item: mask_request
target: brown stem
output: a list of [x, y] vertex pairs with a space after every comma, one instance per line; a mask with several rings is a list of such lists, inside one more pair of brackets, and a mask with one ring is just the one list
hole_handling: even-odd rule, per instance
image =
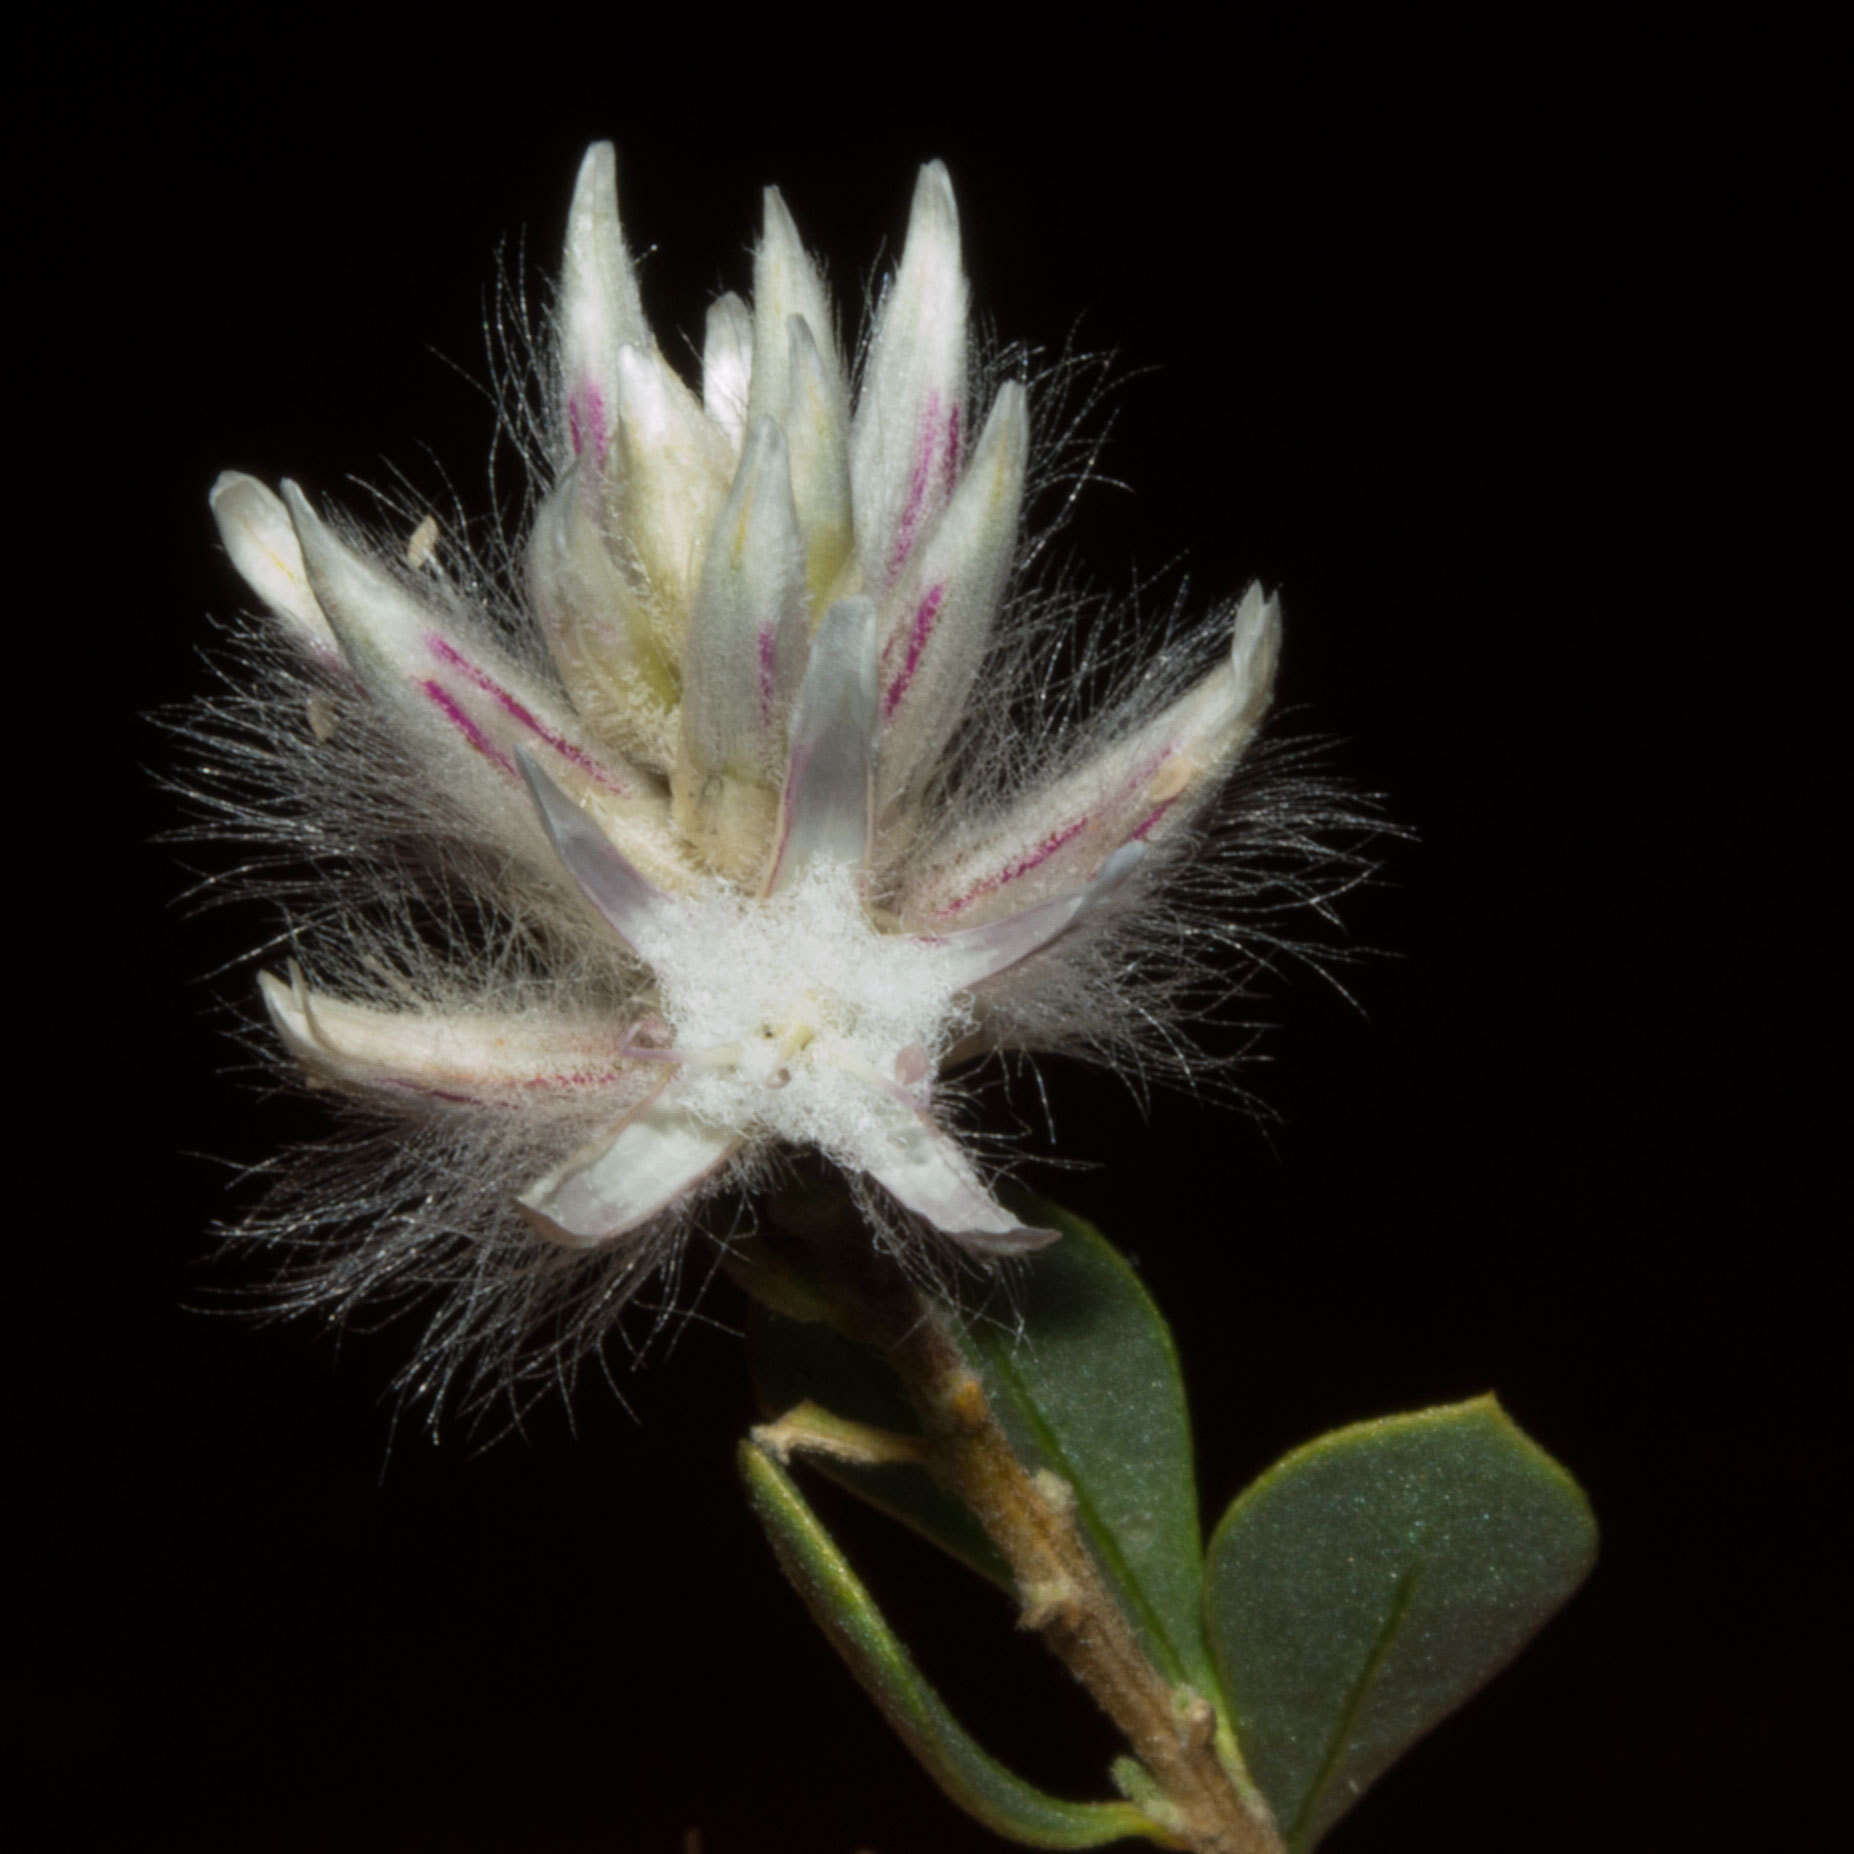
[[[872, 1249], [864, 1226], [841, 1192], [797, 1189], [780, 1204], [777, 1225], [808, 1254], [810, 1264], [785, 1281], [804, 1283], [805, 1318], [823, 1317], [884, 1355], [901, 1380], [923, 1424], [925, 1465], [972, 1511], [1013, 1571], [1025, 1626], [1035, 1628], [1114, 1722], [1169, 1805], [1178, 1845], [1196, 1854], [1286, 1854], [1263, 1798], [1243, 1774], [1228, 1738], [1220, 1748], [1216, 1712], [1208, 1699], [1176, 1687], [1152, 1664], [1075, 1523], [1069, 1491], [1054, 1475], [1032, 1473], [1016, 1455], [936, 1301], [910, 1287], [892, 1261]], [[777, 1268], [756, 1280], [743, 1276], [752, 1291], [777, 1305]]]
[[1153, 1665], [1107, 1586], [1075, 1523], [1061, 1488], [1025, 1469], [989, 1408], [984, 1391], [935, 1308], [917, 1302], [914, 1319], [886, 1350], [920, 1412], [939, 1475], [979, 1519], [1015, 1574], [1026, 1626], [1035, 1628], [1114, 1721], [1176, 1812], [1180, 1839], [1196, 1854], [1282, 1854], [1284, 1846], [1258, 1798], [1247, 1799], [1217, 1752], [1215, 1710], [1199, 1695], [1181, 1704], [1179, 1691]]

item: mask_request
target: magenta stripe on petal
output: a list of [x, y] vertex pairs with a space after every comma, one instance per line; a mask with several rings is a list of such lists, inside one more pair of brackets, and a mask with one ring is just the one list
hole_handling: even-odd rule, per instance
[[471, 1107], [513, 1111], [520, 1103], [505, 1093], [510, 1087], [525, 1090], [604, 1088], [619, 1080], [616, 1069], [554, 1074], [541, 1074], [510, 1080], [483, 1080], [479, 1092], [422, 1084], [395, 1077], [386, 1078], [384, 1086], [423, 1099], [442, 1101]]
[[802, 789], [813, 754], [812, 748], [795, 747], [789, 756], [783, 789], [780, 811], [779, 836], [768, 866], [776, 871], [781, 867], [791, 835], [796, 812], [793, 797]]
[[[1161, 766], [1173, 756], [1175, 747], [1167, 743], [1126, 782], [1122, 789], [1148, 784]], [[1176, 802], [1181, 793], [1175, 792], [1158, 804], [1129, 835], [1128, 841], [1143, 841]]]
[[906, 658], [900, 671], [885, 693], [883, 708], [883, 719], [890, 719], [916, 674], [945, 592], [944, 583], [931, 588], [917, 607], [910, 630]]
[[761, 628], [758, 634], [759, 684], [762, 721], [769, 724], [773, 715], [775, 688], [776, 631], [769, 625]]
[[513, 763], [493, 744], [476, 723], [441, 684], [434, 680], [426, 680], [419, 685], [427, 696], [464, 736], [471, 746], [510, 776], [514, 776], [516, 769]]
[[1129, 841], [1143, 841], [1176, 803], [1177, 794], [1161, 802], [1130, 834]]
[[1030, 850], [997, 873], [982, 880], [961, 896], [934, 911], [942, 918], [955, 914], [985, 896], [1033, 871], [1085, 829], [1091, 821], [1091, 814], [1084, 814], [1064, 827], [1049, 834]]
[[[460, 671], [476, 687], [491, 696], [508, 715], [535, 734], [559, 756], [587, 775], [595, 784], [618, 795], [626, 795], [626, 788], [595, 758], [542, 723], [530, 710], [438, 633], [426, 633], [426, 645], [438, 659]], [[499, 761], [513, 771], [511, 763]]]
[[[934, 910], [936, 918], [947, 918], [1009, 883], [1029, 874], [1091, 824], [1097, 813], [1087, 813], [1045, 836], [1036, 846], [992, 876], [984, 878], [958, 898]], [[1126, 795], [1149, 783], [1159, 769], [1177, 750], [1170, 742], [1140, 762], [1119, 783], [1112, 797], [1102, 806], [1110, 815]], [[1152, 809], [1120, 842], [1143, 841], [1182, 794], [1175, 793]]]
[[[907, 500], [898, 523], [895, 542], [887, 572], [889, 583], [893, 581], [912, 550], [936, 455], [939, 418], [939, 402], [937, 394], [929, 392], [921, 417], [919, 432]], [[957, 430], [955, 407], [953, 431]]]
[[595, 461], [603, 458], [605, 447], [605, 420], [602, 396], [594, 385], [583, 385], [569, 396], [567, 410], [570, 443], [576, 458], [589, 448]]

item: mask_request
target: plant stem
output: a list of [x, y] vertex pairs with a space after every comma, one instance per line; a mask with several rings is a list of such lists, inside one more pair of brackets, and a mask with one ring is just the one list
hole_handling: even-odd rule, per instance
[[1014, 1572], [1026, 1626], [1034, 1628], [1108, 1714], [1172, 1806], [1181, 1843], [1196, 1854], [1281, 1854], [1284, 1847], [1258, 1798], [1249, 1801], [1217, 1753], [1215, 1710], [1203, 1696], [1184, 1696], [1154, 1667], [1100, 1572], [1074, 1521], [1061, 1487], [1028, 1471], [1016, 1455], [938, 1308], [920, 1301], [906, 1330], [890, 1340], [885, 1352], [918, 1407], [937, 1474], [977, 1517]]
[[[1193, 1854], [1287, 1854], [1266, 1804], [1246, 1774], [1209, 1698], [1173, 1684], [1153, 1663], [1099, 1568], [1075, 1520], [1071, 1491], [1055, 1475], [1034, 1473], [1019, 1459], [953, 1333], [945, 1305], [911, 1286], [889, 1258], [873, 1248], [857, 1213], [838, 1190], [795, 1190], [780, 1200], [774, 1216], [782, 1235], [805, 1252], [806, 1264], [790, 1272], [772, 1256], [735, 1272], [749, 1291], [789, 1317], [824, 1320], [880, 1353], [898, 1376], [922, 1424], [919, 1459], [977, 1518], [1013, 1573], [1024, 1626], [1035, 1629], [1114, 1722], [1164, 1801], [1174, 1845]], [[801, 1405], [794, 1434], [773, 1438], [801, 1449], [846, 1454], [829, 1415]], [[821, 1416], [831, 1436], [811, 1436]]]
[[[1013, 1572], [1026, 1628], [1034, 1628], [1118, 1727], [1168, 1804], [1168, 1827], [1191, 1854], [1286, 1854], [1262, 1797], [1219, 1756], [1216, 1712], [1207, 1698], [1176, 1687], [1152, 1663], [1075, 1525], [1068, 1489], [1052, 1474], [1034, 1474], [1018, 1459], [936, 1302], [911, 1290], [892, 1265], [870, 1253], [866, 1239], [845, 1240], [845, 1205], [811, 1197], [786, 1225], [826, 1265], [805, 1270], [809, 1298], [822, 1290], [832, 1322], [884, 1354], [921, 1418], [923, 1464], [974, 1514]], [[748, 1285], [767, 1299], [776, 1277], [760, 1276]], [[826, 1310], [812, 1299], [810, 1319]]]

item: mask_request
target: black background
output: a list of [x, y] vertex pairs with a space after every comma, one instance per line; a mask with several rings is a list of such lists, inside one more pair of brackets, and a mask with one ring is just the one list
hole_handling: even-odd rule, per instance
[[[1770, 1073], [1761, 1027], [1777, 996], [1814, 1010], [1809, 935], [1773, 955], [1756, 928], [1784, 886], [1753, 728], [1763, 687], [1755, 589], [1723, 556], [1757, 537], [1748, 501], [1713, 498], [1748, 455], [1734, 428], [1783, 355], [1747, 332], [1801, 205], [1737, 156], [1756, 72], [1708, 48], [1525, 26], [1352, 38], [1252, 21], [1215, 42], [1142, 21], [1136, 40], [943, 35], [912, 15], [833, 40], [798, 18], [631, 20], [617, 10], [498, 22], [167, 12], [157, 28], [16, 27], [14, 449], [20, 802], [12, 914], [23, 935], [10, 1315], [13, 1598], [0, 1699], [22, 1820], [50, 1804], [49, 1847], [650, 1851], [787, 1849], [952, 1854], [997, 1845], [938, 1798], [808, 1626], [735, 1493], [730, 1451], [752, 1409], [726, 1287], [612, 1399], [600, 1390], [488, 1452], [393, 1421], [383, 1395], [409, 1334], [349, 1338], [207, 1317], [209, 1221], [233, 1207], [225, 1165], [272, 1149], [304, 1111], [262, 1099], [213, 1020], [249, 973], [200, 978], [261, 934], [259, 912], [188, 918], [153, 770], [172, 754], [141, 716], [198, 688], [206, 616], [242, 606], [204, 507], [220, 467], [294, 476], [325, 499], [393, 464], [484, 507], [491, 414], [473, 389], [498, 247], [547, 272], [583, 144], [611, 135], [648, 306], [670, 352], [719, 287], [745, 287], [760, 184], [775, 179], [850, 303], [881, 241], [898, 241], [916, 164], [944, 155], [959, 191], [975, 300], [1005, 335], [1117, 349], [1116, 435], [1071, 544], [1110, 585], [1185, 560], [1201, 602], [1263, 577], [1289, 614], [1282, 701], [1413, 832], [1347, 919], [1379, 956], [1345, 973], [1362, 1010], [1306, 977], [1272, 1001], [1263, 1126], [1184, 1098], [1140, 1112], [1112, 1079], [1050, 1070], [1063, 1146], [1108, 1162], [1041, 1181], [1130, 1250], [1180, 1333], [1212, 1511], [1281, 1450], [1333, 1424], [1489, 1389], [1588, 1486], [1606, 1533], [1596, 1578], [1515, 1669], [1413, 1754], [1329, 1841], [1333, 1851], [1790, 1846], [1806, 1798], [1803, 1689], [1845, 1654], [1831, 1494], [1846, 1445], [1824, 1398], [1840, 1354], [1791, 1186], [1826, 1124]], [[989, 1594], [878, 1523], [819, 1496], [905, 1636], [981, 1739], [1051, 1787], [1098, 1794], [1110, 1735]]]

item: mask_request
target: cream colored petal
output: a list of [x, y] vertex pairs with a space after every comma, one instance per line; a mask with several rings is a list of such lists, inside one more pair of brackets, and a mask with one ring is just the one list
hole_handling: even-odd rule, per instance
[[745, 439], [753, 366], [753, 315], [739, 295], [729, 292], [712, 303], [707, 313], [703, 361], [702, 386], [703, 407], [710, 419], [724, 432], [737, 455]]
[[318, 517], [295, 484], [285, 481], [283, 492], [311, 586], [352, 670], [380, 701], [436, 723], [435, 732], [454, 748], [461, 764], [491, 767], [510, 781], [516, 776], [512, 754], [518, 745], [619, 797], [635, 795], [642, 787], [632, 770], [607, 761], [578, 731], [556, 698], [472, 627], [456, 607], [439, 608], [419, 595], [382, 563], [348, 545]]
[[1039, 1249], [1057, 1240], [1060, 1232], [1023, 1225], [985, 1191], [960, 1147], [924, 1113], [887, 1094], [872, 1090], [869, 1099], [870, 1133], [853, 1154], [860, 1167], [899, 1202], [965, 1248], [982, 1255], [1012, 1255]]
[[741, 1143], [736, 1135], [706, 1126], [682, 1106], [674, 1082], [569, 1163], [534, 1183], [519, 1199], [538, 1235], [567, 1249], [590, 1249], [630, 1233], [699, 1189], [732, 1155]]
[[695, 879], [670, 830], [666, 793], [659, 780], [623, 762], [589, 737], [558, 695], [483, 637], [461, 608], [435, 606], [379, 561], [351, 547], [318, 518], [294, 483], [282, 486], [311, 586], [356, 676], [424, 760], [433, 789], [467, 808], [485, 831], [550, 874], [557, 865], [522, 786], [515, 755], [522, 750], [573, 796], [589, 804], [625, 853], [663, 887], [686, 887]]
[[858, 552], [865, 589], [876, 595], [892, 586], [953, 489], [965, 434], [967, 283], [962, 270], [958, 222], [949, 176], [936, 161], [923, 169], [916, 188], [903, 258], [883, 301], [864, 368], [851, 438], [851, 473]]
[[287, 1049], [314, 1078], [328, 1085], [479, 1106], [517, 1107], [552, 1098], [610, 1095], [619, 1105], [661, 1085], [654, 1066], [623, 1061], [624, 1025], [616, 1020], [601, 1024], [535, 1010], [512, 1013], [392, 1009], [354, 1003], [310, 991], [293, 963], [287, 978], [261, 973], [258, 982], [272, 1021]]
[[815, 863], [830, 861], [863, 867], [870, 838], [873, 762], [879, 707], [877, 678], [878, 616], [871, 601], [853, 598], [834, 605], [819, 628], [791, 719], [789, 760], [781, 796], [778, 846], [765, 888], [770, 895], [790, 887]]
[[673, 665], [666, 663], [642, 603], [606, 542], [603, 499], [577, 466], [570, 467], [538, 511], [525, 556], [529, 593], [556, 667], [581, 721], [607, 749], [643, 766], [666, 772], [675, 759], [677, 676]]
[[679, 663], [708, 535], [724, 502], [736, 468], [730, 440], [659, 354], [626, 347], [618, 360], [619, 445], [622, 462], [620, 533], [642, 569], [651, 621], [668, 661]]
[[678, 903], [635, 867], [584, 809], [572, 801], [524, 752], [518, 754], [520, 768], [537, 812], [560, 861], [582, 893], [615, 932], [647, 962], [658, 963], [665, 948], [690, 930]]
[[772, 418], [759, 418], [753, 425], [736, 479], [707, 547], [684, 663], [683, 736], [687, 755], [701, 775], [724, 773], [776, 786], [784, 769], [786, 715], [805, 670], [808, 636], [804, 552], [790, 481], [784, 436]]
[[615, 149], [608, 141], [590, 147], [581, 166], [570, 211], [557, 323], [560, 404], [556, 454], [561, 467], [581, 458], [596, 466], [604, 459], [616, 424], [619, 353], [627, 347], [649, 351], [653, 346], [618, 213]]
[[323, 660], [341, 661], [341, 650], [311, 588], [299, 545], [285, 505], [266, 485], [243, 473], [225, 472], [216, 480], [210, 493], [210, 506], [227, 553], [244, 580], [301, 646]]
[[1091, 881], [1113, 853], [1127, 842], [1157, 843], [1211, 793], [1260, 725], [1272, 692], [1280, 631], [1279, 605], [1252, 586], [1238, 606], [1226, 659], [1178, 701], [1050, 786], [1026, 796], [997, 819], [980, 823], [910, 873], [897, 910], [904, 928], [920, 933], [972, 925], [1010, 915]]
[[976, 989], [1040, 951], [1104, 903], [1129, 878], [1147, 853], [1144, 844], [1129, 843], [1114, 851], [1093, 881], [1070, 893], [982, 925], [962, 929], [929, 941], [943, 950], [946, 984], [957, 989]]
[[882, 657], [882, 732], [878, 778], [878, 815], [885, 815], [917, 785], [931, 778], [963, 714], [986, 649], [1014, 559], [1029, 442], [1029, 422], [1023, 387], [1014, 381], [1000, 391], [972, 459], [939, 519], [911, 558], [887, 607], [889, 626]]
[[835, 598], [853, 594], [853, 532], [847, 400], [841, 378], [824, 359], [808, 323], [800, 316], [789, 322], [788, 389], [780, 419], [787, 441], [792, 490], [806, 552], [806, 573], [814, 625]]
[[672, 782], [674, 817], [704, 860], [733, 879], [752, 882], [763, 870], [776, 823], [777, 801], [785, 766], [787, 717], [805, 671], [808, 649], [805, 552], [792, 495], [784, 436], [772, 418], [759, 417], [753, 423], [736, 479], [708, 544], [684, 657], [680, 751]]
[[778, 188], [768, 187], [764, 196], [764, 227], [754, 258], [753, 315], [753, 375], [749, 417], [781, 416], [790, 396], [790, 323], [795, 316], [807, 324], [824, 373], [840, 394], [843, 389], [843, 372], [834, 337], [834, 319], [822, 279], [804, 248]]

